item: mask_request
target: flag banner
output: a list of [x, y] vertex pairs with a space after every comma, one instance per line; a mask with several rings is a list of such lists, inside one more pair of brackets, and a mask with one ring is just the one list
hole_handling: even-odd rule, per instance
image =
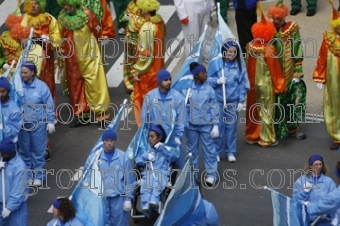
[[294, 200], [276, 191], [271, 189], [271, 194], [273, 209], [273, 225], [276, 226], [308, 226], [309, 222], [307, 213], [306, 208], [302, 203], [297, 202]]
[[189, 65], [193, 62], [197, 62], [198, 63], [202, 62], [202, 56], [201, 51], [206, 32], [208, 26], [206, 24], [204, 31], [200, 37], [197, 43], [196, 42], [193, 49], [182, 65], [180, 69], [172, 83], [172, 88], [182, 93], [182, 91], [191, 87], [193, 81], [193, 77], [190, 71]]
[[[93, 158], [87, 169], [85, 169], [79, 181], [70, 198], [74, 205], [76, 209], [76, 216], [81, 220], [84, 225], [91, 226], [105, 225], [106, 219], [106, 198], [102, 195], [103, 193], [101, 174], [98, 168], [97, 162], [100, 155], [103, 150], [102, 144], [103, 144], [101, 136], [100, 137], [92, 149], [90, 155], [94, 153]], [[127, 100], [125, 99], [118, 113], [112, 122], [108, 127], [116, 132], [123, 117], [126, 106]]]
[[193, 166], [192, 161], [192, 156], [189, 157], [184, 167], [170, 193], [167, 199], [163, 209], [157, 220], [153, 226], [166, 226], [173, 225], [171, 226], [190, 225], [199, 222], [204, 222], [205, 212], [205, 208], [203, 200], [197, 184], [194, 178], [194, 175], [191, 170]]
[[12, 90], [10, 92], [10, 99], [13, 100], [21, 109], [22, 103], [22, 97], [24, 96], [23, 85], [21, 75], [21, 66], [26, 60], [28, 56], [31, 49], [33, 33], [34, 33], [34, 29], [32, 28], [31, 28], [27, 43], [24, 50], [17, 63], [15, 72], [13, 74], [10, 82], [12, 86]]

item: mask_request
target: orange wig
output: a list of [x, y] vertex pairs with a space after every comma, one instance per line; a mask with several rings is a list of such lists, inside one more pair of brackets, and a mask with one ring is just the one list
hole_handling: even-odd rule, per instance
[[289, 11], [286, 5], [283, 4], [279, 6], [273, 5], [271, 5], [268, 9], [267, 14], [268, 18], [281, 18], [285, 19], [288, 14], [288, 10]]
[[20, 40], [25, 38], [29, 38], [30, 32], [30, 27], [24, 27], [19, 23], [18, 23], [14, 25], [13, 26], [10, 31], [10, 33], [11, 37], [17, 40], [17, 41], [21, 41]]

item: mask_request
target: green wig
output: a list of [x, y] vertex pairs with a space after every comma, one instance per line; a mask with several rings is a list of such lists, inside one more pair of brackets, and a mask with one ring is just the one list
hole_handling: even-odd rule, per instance
[[[33, 0], [29, 0], [25, 0], [24, 5], [24, 11], [29, 13], [32, 9], [33, 4]], [[34, 0], [35, 1], [39, 4], [40, 8], [41, 13], [42, 12], [45, 12], [46, 4], [46, 0]]]

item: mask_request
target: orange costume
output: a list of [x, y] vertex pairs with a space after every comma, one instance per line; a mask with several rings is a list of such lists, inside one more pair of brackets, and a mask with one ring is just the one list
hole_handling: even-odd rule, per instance
[[246, 118], [246, 126], [245, 135], [247, 143], [251, 144], [258, 143], [260, 146], [265, 147], [277, 145], [277, 141], [273, 121], [274, 123], [275, 117], [274, 106], [270, 107], [275, 103], [275, 94], [283, 93], [285, 90], [285, 81], [278, 58], [272, 58], [277, 54], [274, 46], [267, 43], [274, 37], [276, 30], [274, 25], [265, 19], [262, 13], [262, 21], [255, 23], [252, 28], [252, 33], [255, 38], [263, 39], [264, 43], [263, 45], [260, 40], [249, 43], [246, 48], [247, 50], [246, 62], [250, 85], [250, 90], [247, 95]]
[[[146, 21], [142, 26], [139, 33], [139, 37], [138, 41], [139, 47], [138, 61], [133, 67], [132, 73], [135, 78], [134, 87], [134, 113], [137, 125], [140, 126], [140, 117], [144, 96], [151, 90], [159, 86], [158, 85], [156, 75], [158, 71], [164, 67], [165, 43], [166, 29], [165, 24], [162, 18], [159, 14], [157, 14], [145, 17]], [[137, 7], [146, 12], [158, 11], [159, 7], [159, 3], [155, 0], [137, 0]]]
[[115, 38], [116, 34], [115, 30], [112, 16], [106, 0], [100, 0], [102, 4], [103, 8], [102, 25], [102, 38]]

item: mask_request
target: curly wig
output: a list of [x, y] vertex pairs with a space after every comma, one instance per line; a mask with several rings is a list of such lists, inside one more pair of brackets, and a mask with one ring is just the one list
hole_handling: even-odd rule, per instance
[[13, 14], [9, 14], [7, 18], [6, 19], [5, 24], [7, 28], [11, 28], [16, 24], [21, 22], [23, 18], [22, 16], [18, 16]]
[[21, 39], [25, 38], [29, 38], [30, 32], [31, 27], [24, 27], [19, 23], [16, 24], [11, 27], [10, 32], [11, 37], [17, 40], [18, 42]]
[[267, 14], [268, 18], [281, 18], [285, 19], [288, 14], [288, 10], [289, 11], [286, 5], [283, 4], [279, 6], [273, 5], [271, 5], [268, 9]]
[[160, 7], [160, 3], [156, 0], [137, 0], [137, 2], [136, 3], [138, 8], [146, 12], [158, 11], [159, 7]]

